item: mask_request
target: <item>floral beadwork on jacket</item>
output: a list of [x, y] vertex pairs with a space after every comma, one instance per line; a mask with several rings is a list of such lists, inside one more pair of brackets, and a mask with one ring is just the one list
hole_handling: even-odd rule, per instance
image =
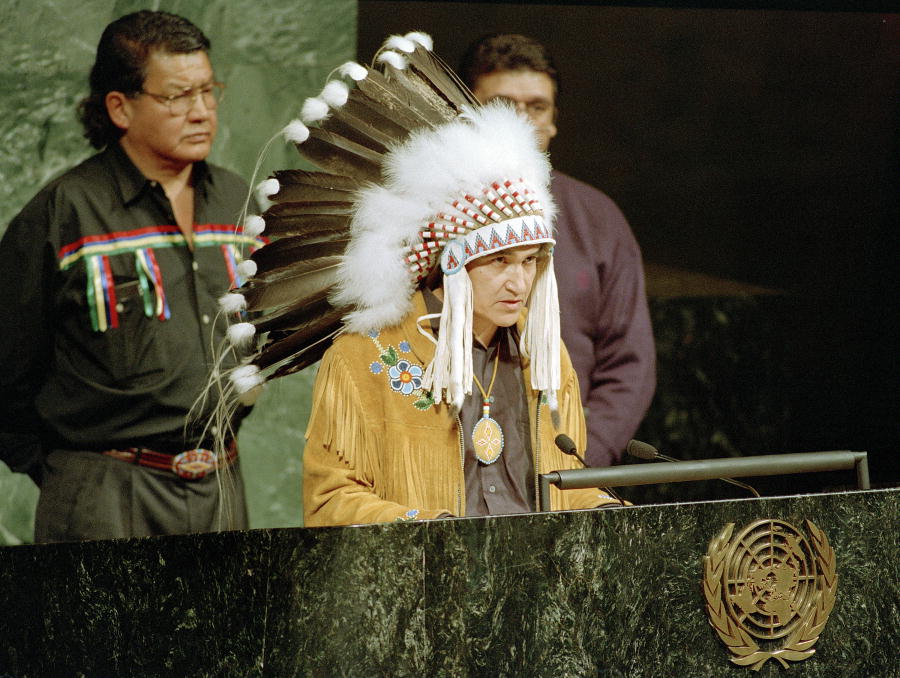
[[409, 342], [404, 340], [399, 343], [397, 348], [391, 345], [383, 346], [379, 340], [379, 331], [370, 331], [368, 335], [375, 345], [379, 353], [379, 360], [373, 361], [369, 367], [371, 372], [376, 375], [382, 374], [386, 370], [389, 386], [393, 391], [405, 396], [412, 395], [416, 397], [414, 405], [418, 410], [427, 410], [435, 404], [430, 392], [422, 390], [422, 378], [425, 370], [419, 365], [406, 358], [401, 357], [400, 353], [408, 353], [412, 350]]
[[395, 518], [395, 522], [409, 522], [414, 521], [418, 519], [419, 509], [411, 509], [402, 515]]
[[400, 392], [404, 395], [409, 395], [415, 390], [421, 388], [423, 370], [419, 365], [413, 364], [405, 360], [399, 360], [396, 365], [391, 366], [388, 371], [391, 388], [396, 391]]

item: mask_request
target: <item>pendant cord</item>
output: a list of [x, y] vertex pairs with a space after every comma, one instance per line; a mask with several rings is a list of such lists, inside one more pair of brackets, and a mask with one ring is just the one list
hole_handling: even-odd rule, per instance
[[499, 345], [496, 352], [492, 377], [486, 393], [476, 375], [472, 374], [473, 378], [481, 393], [483, 398], [483, 402], [488, 403], [494, 384], [497, 375], [499, 362]]

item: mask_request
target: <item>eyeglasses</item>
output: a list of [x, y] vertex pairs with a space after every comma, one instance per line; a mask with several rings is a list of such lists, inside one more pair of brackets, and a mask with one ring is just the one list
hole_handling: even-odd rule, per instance
[[522, 101], [501, 95], [493, 97], [489, 101], [501, 100], [508, 103], [519, 112], [524, 112], [532, 119], [541, 117], [553, 111], [554, 104], [544, 99], [539, 99], [528, 101]]
[[187, 114], [193, 107], [198, 97], [202, 98], [205, 107], [210, 110], [215, 110], [224, 97], [225, 84], [220, 82], [213, 82], [197, 88], [190, 88], [179, 94], [167, 96], [141, 90], [136, 94], [144, 94], [165, 105], [173, 116], [179, 116]]

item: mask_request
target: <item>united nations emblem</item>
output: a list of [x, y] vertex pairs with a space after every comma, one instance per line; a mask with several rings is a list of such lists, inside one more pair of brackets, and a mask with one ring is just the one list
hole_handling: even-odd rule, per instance
[[766, 519], [750, 524], [732, 539], [735, 523], [729, 523], [710, 543], [703, 559], [703, 592], [710, 625], [732, 654], [731, 662], [758, 670], [770, 659], [775, 659], [785, 668], [789, 661], [802, 661], [815, 653], [813, 647], [824, 627], [834, 604], [837, 582], [835, 554], [824, 534], [809, 520], [804, 521], [811, 539], [790, 524], [777, 520]]

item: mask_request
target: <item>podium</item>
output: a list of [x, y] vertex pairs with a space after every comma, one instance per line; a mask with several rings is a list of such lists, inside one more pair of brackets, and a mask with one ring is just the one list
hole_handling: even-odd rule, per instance
[[[189, 676], [193, 678], [239, 676], [579, 676], [626, 678], [676, 676], [900, 676], [898, 624], [900, 489], [840, 493], [334, 528], [267, 530], [0, 548], [1, 633], [0, 676], [31, 677]], [[765, 518], [800, 525], [809, 519], [826, 535], [836, 556], [838, 583], [834, 607], [810, 658], [785, 668], [770, 660], [758, 672], [734, 664], [707, 619], [702, 591], [704, 558], [711, 540], [730, 522], [739, 527]]]

